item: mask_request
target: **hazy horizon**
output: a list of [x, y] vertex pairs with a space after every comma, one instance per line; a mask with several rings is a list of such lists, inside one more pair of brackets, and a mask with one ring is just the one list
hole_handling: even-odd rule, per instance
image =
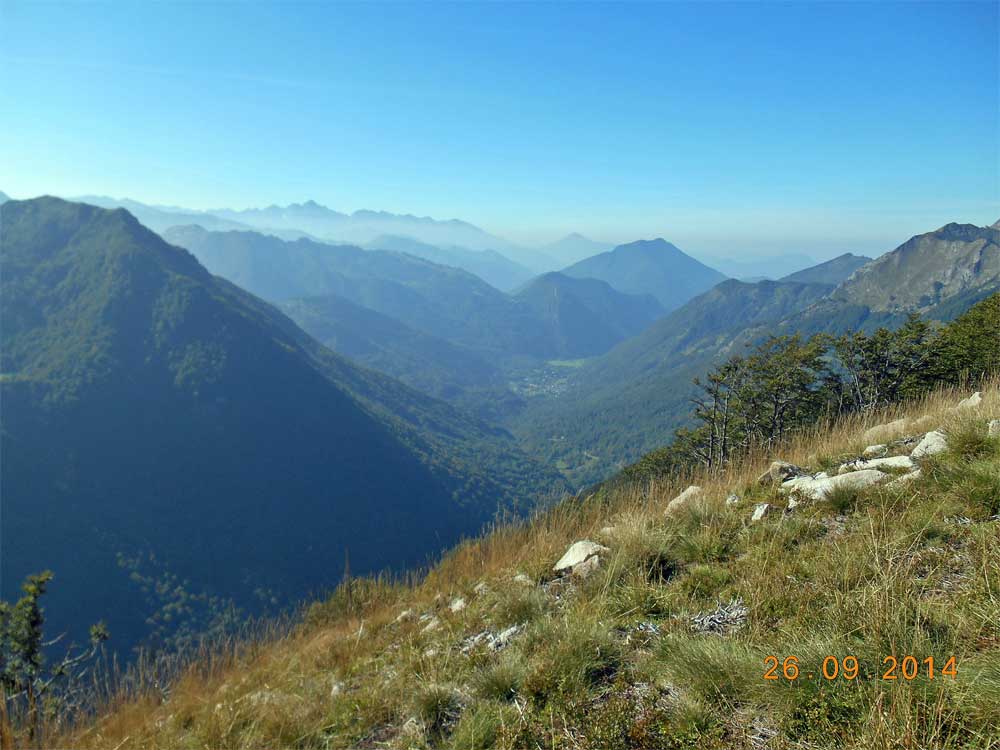
[[821, 260], [847, 251], [870, 255], [888, 251], [911, 236], [953, 221], [985, 225], [1000, 219], [997, 179], [998, 143], [997, 5], [993, 3], [632, 5], [494, 5], [38, 5], [13, 2], [0, 6], [0, 60], [5, 68], [8, 135], [0, 145], [4, 190], [15, 196], [97, 194], [203, 210], [315, 201], [341, 212], [368, 209], [466, 221], [520, 245], [539, 246], [573, 232], [611, 244], [659, 236], [701, 256], [749, 258], [797, 252]]

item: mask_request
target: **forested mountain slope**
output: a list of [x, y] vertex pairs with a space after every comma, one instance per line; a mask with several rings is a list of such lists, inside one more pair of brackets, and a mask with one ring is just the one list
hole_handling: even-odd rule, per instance
[[558, 272], [551, 272], [538, 277], [515, 292], [514, 297], [534, 312], [553, 343], [554, 355], [560, 357], [585, 357], [604, 353], [616, 344], [640, 332], [665, 311], [652, 295], [632, 295], [617, 291], [605, 282], [589, 278], [574, 278]]
[[2, 206], [3, 424], [3, 596], [12, 596], [23, 575], [48, 567], [57, 574], [46, 616], [59, 632], [107, 618], [115, 649], [127, 649], [151, 633], [167, 638], [185, 627], [210, 628], [270, 605], [287, 604], [337, 580], [349, 547], [353, 570], [419, 565], [464, 534], [473, 533], [499, 510], [527, 511], [564, 485], [556, 475], [520, 454], [506, 434], [380, 374], [358, 367], [315, 342], [270, 305], [207, 272], [188, 252], [168, 244], [125, 212], [43, 198]]

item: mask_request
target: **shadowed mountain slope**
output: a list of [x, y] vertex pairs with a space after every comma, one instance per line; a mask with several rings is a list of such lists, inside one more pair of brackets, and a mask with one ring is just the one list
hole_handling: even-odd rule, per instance
[[127, 648], [151, 634], [166, 638], [196, 619], [198, 629], [221, 625], [231, 604], [244, 613], [260, 610], [263, 602], [284, 605], [337, 581], [348, 546], [354, 571], [418, 565], [461, 536], [475, 531], [499, 510], [526, 511], [563, 484], [555, 475], [519, 453], [507, 434], [383, 375], [357, 367], [314, 341], [270, 305], [206, 271], [192, 255], [163, 241], [126, 212], [44, 198], [4, 203], [2, 256], [4, 521], [2, 530], [4, 597], [10, 597], [24, 574], [50, 567], [58, 577], [46, 615], [56, 633], [108, 618], [116, 648]]

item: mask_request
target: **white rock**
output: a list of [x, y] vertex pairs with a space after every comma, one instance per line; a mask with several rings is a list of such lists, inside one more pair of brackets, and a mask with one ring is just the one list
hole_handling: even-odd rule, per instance
[[680, 494], [669, 502], [665, 510], [665, 514], [670, 514], [677, 511], [692, 499], [698, 497], [702, 492], [702, 488], [695, 485], [691, 485]]
[[491, 646], [494, 650], [498, 650], [506, 646], [510, 641], [515, 636], [521, 631], [522, 626], [518, 624], [514, 624], [501, 632], [492, 640]]
[[807, 481], [796, 484], [792, 489], [804, 496], [812, 499], [821, 500], [834, 490], [841, 487], [860, 489], [877, 483], [886, 479], [890, 476], [876, 469], [868, 469], [831, 477], [811, 479]]
[[787, 510], [792, 511], [799, 507], [802, 503], [794, 498], [790, 498], [787, 502]]
[[941, 431], [933, 431], [926, 434], [914, 449], [911, 454], [911, 458], [918, 459], [937, 454], [946, 450], [948, 445], [946, 436]]
[[989, 422], [988, 427], [988, 437], [995, 437], [1000, 436], [1000, 419], [994, 419]]
[[977, 391], [967, 398], [958, 403], [957, 408], [972, 408], [980, 406], [983, 400], [981, 392]]
[[441, 622], [439, 618], [435, 616], [432, 616], [422, 630], [421, 633], [428, 633], [440, 628]]
[[534, 582], [531, 578], [526, 575], [522, 573], [517, 573], [512, 579], [513, 582], [522, 585], [529, 586], [533, 586]]
[[609, 551], [608, 548], [589, 540], [580, 540], [571, 545], [557, 563], [553, 566], [553, 570], [557, 572], [570, 569], [592, 556], [600, 553]]
[[913, 461], [909, 456], [899, 456], [853, 461], [842, 465], [837, 473], [844, 474], [859, 470], [889, 468], [900, 468], [909, 470], [916, 467]]
[[903, 418], [879, 425], [874, 426], [863, 433], [862, 439], [867, 442], [874, 442], [882, 439], [903, 430], [906, 426], [907, 420]]
[[343, 682], [333, 679], [331, 686], [330, 696], [335, 697], [343, 692], [344, 686]]
[[600, 556], [594, 555], [573, 566], [571, 571], [573, 576], [581, 579], [585, 579], [600, 568]]
[[400, 613], [397, 617], [394, 622], [397, 624], [405, 622], [412, 620], [415, 616], [415, 612], [411, 609], [406, 609]]
[[878, 444], [874, 445], [871, 445], [865, 448], [862, 454], [864, 458], [872, 458], [884, 456], [887, 451], [887, 446], [884, 444]]
[[426, 658], [432, 658], [437, 655], [438, 652], [436, 648], [430, 647], [423, 652], [423, 656]]
[[456, 613], [460, 612], [466, 608], [466, 603], [465, 599], [460, 597], [455, 597], [449, 605], [449, 612]]
[[770, 507], [769, 503], [761, 503], [756, 505], [751, 518], [751, 523], [757, 522], [763, 519], [769, 511]]
[[921, 469], [917, 469], [914, 471], [899, 477], [890, 482], [887, 486], [890, 487], [895, 487], [907, 484], [919, 478], [922, 474]]
[[728, 495], [725, 502], [727, 506], [731, 506], [735, 505], [739, 503], [741, 499], [737, 493], [733, 492]]
[[477, 595], [477, 596], [481, 596], [489, 591], [488, 585], [484, 582], [479, 582], [473, 589], [473, 593]]

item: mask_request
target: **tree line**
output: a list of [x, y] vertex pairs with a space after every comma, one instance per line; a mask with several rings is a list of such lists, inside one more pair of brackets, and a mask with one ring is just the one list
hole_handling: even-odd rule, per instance
[[964, 382], [974, 386], [1000, 370], [1000, 293], [981, 301], [950, 323], [937, 326], [913, 313], [899, 329], [880, 328], [872, 333], [856, 332], [835, 336], [827, 334], [771, 336], [747, 353], [733, 356], [693, 382], [696, 388], [689, 426], [676, 430], [671, 446], [652, 452], [625, 470], [624, 479], [639, 479], [698, 468], [718, 469], [761, 449], [767, 451], [784, 440], [789, 433], [821, 420], [852, 413], [873, 411], [923, 394], [941, 385]]

